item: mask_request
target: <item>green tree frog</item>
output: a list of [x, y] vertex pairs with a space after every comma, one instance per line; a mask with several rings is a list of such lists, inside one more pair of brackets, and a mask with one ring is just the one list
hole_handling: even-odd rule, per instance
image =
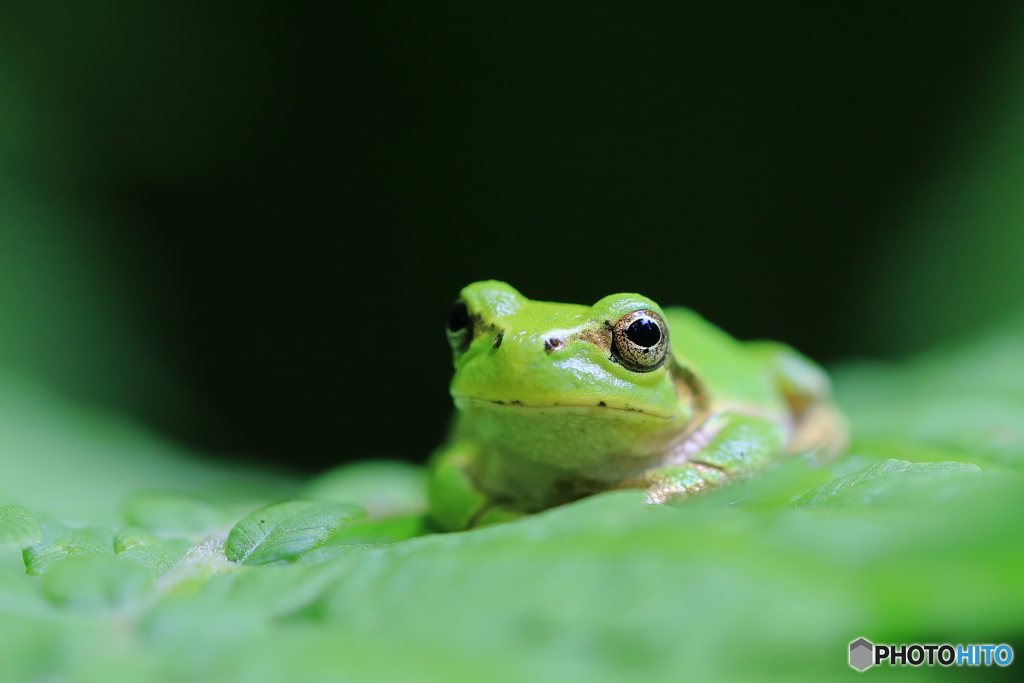
[[646, 488], [650, 503], [667, 502], [751, 474], [789, 454], [809, 453], [820, 459], [842, 452], [848, 438], [844, 419], [830, 397], [830, 382], [822, 369], [792, 349], [776, 342], [739, 342], [687, 308], [660, 308], [654, 301], [638, 294], [611, 294], [590, 307], [529, 300], [503, 281], [482, 281], [465, 286], [451, 311], [447, 330], [456, 368], [450, 387], [457, 413], [448, 440], [433, 456], [428, 492], [432, 521], [443, 530], [459, 530], [507, 520], [611, 489]]

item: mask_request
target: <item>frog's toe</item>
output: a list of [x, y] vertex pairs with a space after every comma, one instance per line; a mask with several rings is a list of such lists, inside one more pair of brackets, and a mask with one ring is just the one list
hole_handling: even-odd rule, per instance
[[667, 503], [684, 498], [692, 494], [717, 485], [725, 481], [726, 475], [721, 469], [697, 463], [688, 463], [680, 465], [674, 465], [658, 469], [648, 477], [652, 482], [648, 488], [647, 503], [652, 504]]

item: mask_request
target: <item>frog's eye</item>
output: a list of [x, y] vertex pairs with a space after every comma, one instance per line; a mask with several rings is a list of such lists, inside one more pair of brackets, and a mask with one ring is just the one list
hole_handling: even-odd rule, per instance
[[650, 372], [661, 366], [667, 354], [668, 344], [668, 332], [666, 324], [659, 314], [649, 310], [640, 310], [629, 314], [620, 319], [613, 327], [613, 342], [612, 351], [614, 359], [628, 369], [637, 372]]
[[448, 339], [453, 349], [457, 351], [462, 351], [466, 349], [472, 339], [473, 327], [473, 323], [467, 307], [465, 303], [461, 301], [456, 301], [452, 306], [449, 314], [448, 327]]

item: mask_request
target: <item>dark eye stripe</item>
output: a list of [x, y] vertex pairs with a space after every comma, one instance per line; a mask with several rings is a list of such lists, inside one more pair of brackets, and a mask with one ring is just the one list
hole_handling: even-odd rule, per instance
[[450, 332], [457, 332], [465, 328], [470, 322], [470, 318], [466, 304], [461, 301], [456, 301], [450, 310], [448, 326]]
[[457, 354], [466, 351], [473, 339], [474, 333], [474, 319], [464, 301], [456, 301], [452, 306], [449, 315], [447, 336], [451, 347]]

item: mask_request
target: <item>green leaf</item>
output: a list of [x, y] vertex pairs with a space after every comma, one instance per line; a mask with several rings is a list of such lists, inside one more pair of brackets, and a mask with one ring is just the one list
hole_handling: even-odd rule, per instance
[[58, 522], [46, 519], [40, 519], [43, 533], [42, 542], [24, 549], [23, 557], [28, 574], [43, 575], [57, 563], [67, 558], [86, 555], [113, 554], [113, 538], [109, 529], [95, 526], [72, 529]]
[[9, 550], [19, 550], [38, 543], [42, 540], [42, 530], [39, 523], [28, 511], [20, 506], [0, 506], [0, 551]]
[[817, 507], [832, 507], [850, 505], [866, 505], [892, 499], [926, 482], [959, 474], [980, 472], [980, 468], [974, 464], [954, 461], [913, 463], [903, 460], [889, 459], [849, 475], [837, 478], [823, 484], [796, 499], [793, 503], [798, 506]]
[[56, 604], [87, 610], [97, 610], [121, 607], [144, 593], [152, 584], [155, 577], [152, 571], [138, 563], [109, 555], [84, 555], [66, 559], [56, 564], [43, 577], [42, 587], [45, 595]]
[[148, 568], [158, 576], [167, 571], [180, 556], [184, 554], [184, 549], [172, 547], [170, 543], [163, 541], [151, 532], [140, 527], [126, 527], [118, 532], [114, 539], [114, 545], [115, 551], [118, 556], [133, 560]]
[[339, 467], [315, 479], [306, 486], [299, 496], [304, 499], [328, 500], [353, 503], [365, 509], [369, 519], [422, 514], [426, 511], [426, 471], [423, 467], [400, 461], [379, 460], [350, 464]]
[[236, 524], [229, 534], [225, 548], [226, 557], [231, 561], [254, 565], [293, 559], [321, 545], [343, 526], [365, 515], [362, 509], [354, 505], [321, 501], [294, 500], [269, 505], [251, 514]]
[[152, 531], [166, 534], [199, 535], [213, 531], [227, 523], [226, 515], [209, 503], [190, 495], [172, 492], [142, 492], [129, 497], [125, 502], [123, 508], [123, 517], [129, 525], [143, 527]]

